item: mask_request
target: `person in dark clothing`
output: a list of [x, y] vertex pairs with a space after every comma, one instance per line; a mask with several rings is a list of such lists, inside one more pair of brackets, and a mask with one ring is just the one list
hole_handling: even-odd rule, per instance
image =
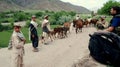
[[38, 24], [36, 22], [36, 17], [34, 16], [32, 16], [32, 19], [29, 26], [30, 28], [30, 40], [32, 41], [33, 51], [36, 52], [38, 51], [37, 46], [38, 48], [38, 39], [37, 28]]
[[106, 30], [110, 32], [116, 33], [116, 35], [118, 31], [117, 30], [117, 29], [120, 25], [120, 7], [116, 6], [113, 6], [115, 7], [112, 7], [110, 13], [111, 11], [111, 14], [113, 17], [110, 22], [110, 24], [108, 28]]

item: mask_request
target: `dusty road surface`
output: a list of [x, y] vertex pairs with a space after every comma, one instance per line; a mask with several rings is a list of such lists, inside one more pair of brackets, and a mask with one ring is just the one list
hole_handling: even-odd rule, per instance
[[[95, 32], [96, 30], [96, 29], [91, 27], [89, 28], [83, 28], [83, 32], [81, 33], [75, 34], [75, 31], [72, 31], [69, 35], [68, 33], [68, 38], [60, 39], [56, 39], [55, 41], [51, 42], [50, 41], [48, 45], [39, 44], [39, 52], [34, 52], [33, 53], [31, 44], [26, 44], [25, 47], [25, 54], [24, 59], [25, 67], [72, 67], [72, 65], [77, 62], [79, 58], [79, 61], [86, 56], [90, 55], [89, 54], [88, 46], [89, 38], [88, 34]], [[10, 67], [10, 61], [11, 55], [11, 51], [6, 48], [2, 48], [1, 50], [0, 48], [0, 67]], [[97, 64], [96, 66], [82, 66], [85, 67], [105, 67], [105, 66], [98, 63]]]

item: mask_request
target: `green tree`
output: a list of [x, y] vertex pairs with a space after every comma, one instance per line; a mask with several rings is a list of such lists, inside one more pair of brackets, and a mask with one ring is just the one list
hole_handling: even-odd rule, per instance
[[14, 12], [14, 17], [16, 21], [20, 21], [27, 20], [29, 16], [30, 15], [25, 14], [27, 13], [21, 12], [16, 12], [15, 14]]
[[35, 14], [37, 17], [41, 17], [43, 14], [43, 12], [38, 12]]
[[76, 14], [76, 13], [72, 11], [68, 13], [72, 16], [75, 16]]
[[94, 11], [91, 11], [91, 15], [93, 18], [94, 14]]
[[110, 1], [106, 2], [102, 8], [98, 10], [98, 14], [102, 14], [109, 15], [110, 13], [110, 11], [111, 7], [116, 6], [120, 6], [120, 2], [119, 2], [112, 0], [108, 0]]

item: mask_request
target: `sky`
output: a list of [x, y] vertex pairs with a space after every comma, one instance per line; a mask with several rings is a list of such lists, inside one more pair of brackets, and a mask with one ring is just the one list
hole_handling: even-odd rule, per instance
[[[67, 2], [68, 2], [75, 5], [82, 6], [92, 11], [98, 11], [96, 10], [100, 8], [104, 5], [103, 4], [107, 2], [109, 0], [62, 0], [60, 1]], [[115, 0], [119, 2], [120, 2], [120, 0]]]

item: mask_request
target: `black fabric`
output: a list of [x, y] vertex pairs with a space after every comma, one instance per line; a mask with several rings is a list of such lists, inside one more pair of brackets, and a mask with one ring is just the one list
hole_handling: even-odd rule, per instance
[[32, 41], [32, 45], [34, 48], [38, 47], [38, 37], [35, 37]]
[[30, 31], [31, 35], [30, 33], [31, 36], [31, 40], [33, 40], [32, 35], [33, 35], [37, 38], [38, 38], [37, 29], [32, 25], [34, 24], [30, 24], [29, 27], [30, 27]]
[[97, 24], [97, 28], [103, 30], [104, 28], [105, 27], [101, 24]]
[[[32, 42], [32, 46], [35, 48], [38, 47], [38, 38], [37, 29], [32, 25], [34, 24], [30, 24], [29, 28], [30, 26], [30, 34], [31, 32], [30, 36], [32, 37], [30, 37]], [[34, 35], [34, 37], [31, 36]]]
[[42, 29], [43, 32], [49, 33], [50, 32], [47, 27], [48, 26], [44, 26]]
[[97, 61], [101, 63], [109, 65], [113, 65], [115, 67], [120, 67], [120, 37], [119, 36], [115, 34], [110, 32], [106, 33], [101, 32], [97, 32], [92, 35], [90, 35], [89, 46], [88, 46], [90, 53], [91, 56]]

